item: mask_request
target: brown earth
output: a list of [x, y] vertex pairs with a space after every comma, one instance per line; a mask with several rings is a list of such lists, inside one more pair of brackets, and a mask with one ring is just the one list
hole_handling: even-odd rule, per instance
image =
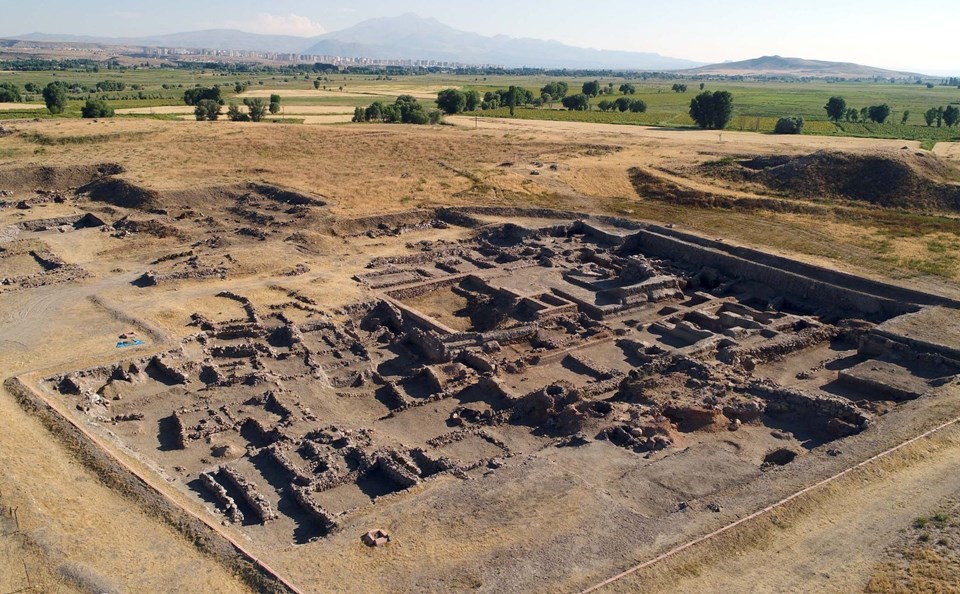
[[[323, 127], [125, 120], [12, 122], [18, 133], [0, 139], [14, 156], [0, 168], [0, 189], [26, 200], [37, 189], [64, 191], [86, 185], [90, 200], [0, 210], [0, 225], [91, 211], [113, 223], [129, 215], [141, 223], [124, 239], [95, 229], [44, 233], [40, 239], [69, 263], [81, 265], [94, 276], [81, 282], [0, 295], [0, 371], [3, 377], [46, 369], [76, 369], [116, 358], [115, 337], [135, 327], [150, 337], [146, 348], [153, 352], [196, 331], [187, 324], [193, 311], [232, 320], [243, 310], [214, 296], [220, 290], [242, 291], [263, 303], [282, 303], [293, 289], [330, 308], [365, 296], [352, 280], [372, 257], [393, 254], [397, 247], [375, 233], [357, 238], [343, 217], [375, 216], [358, 228], [389, 232], [403, 223], [382, 215], [441, 205], [543, 206], [615, 214], [656, 221], [737, 243], [762, 247], [842, 270], [852, 270], [949, 295], [958, 295], [959, 271], [946, 265], [960, 253], [950, 222], [894, 218], [888, 211], [840, 213], [812, 200], [825, 196], [926, 211], [949, 206], [937, 193], [953, 182], [951, 147], [937, 147], [942, 159], [915, 156], [916, 143], [821, 137], [784, 137], [543, 122], [486, 121], [475, 131], [472, 120], [450, 118], [457, 125], [432, 129], [374, 125]], [[0, 405], [7, 429], [0, 433], [0, 506], [17, 506], [27, 538], [0, 538], [0, 592], [22, 587], [22, 564], [49, 591], [248, 591], [246, 585], [149, 512], [105, 485], [4, 393]], [[625, 492], [603, 492], [615, 465], [630, 473], [633, 461], [619, 453], [612, 464], [605, 449], [590, 448], [555, 491], [541, 485], [535, 498], [553, 500], [553, 511], [538, 506], [524, 485], [537, 484], [573, 457], [561, 448], [512, 473], [507, 489], [493, 493], [471, 483], [431, 486], [423, 504], [408, 502], [365, 517], [407, 537], [376, 557], [350, 533], [316, 547], [327, 563], [288, 556], [283, 564], [292, 574], [317, 575], [328, 590], [338, 587], [337, 575], [352, 575], [358, 588], [389, 587], [376, 576], [383, 567], [406, 577], [400, 590], [473, 589], [480, 578], [468, 565], [508, 542], [507, 556], [531, 559], [524, 575], [563, 564], [539, 548], [537, 528], [548, 522], [572, 532], [615, 502], [623, 518], [635, 521], [647, 512]], [[824, 573], [843, 572], [842, 588], [863, 588], [900, 529], [958, 491], [947, 464], [957, 449], [952, 434], [927, 450], [899, 459], [889, 473], [836, 484], [825, 498], [797, 509], [776, 539], [735, 548], [740, 554], [711, 562], [710, 551], [650, 583], [663, 591], [732, 591], [746, 586], [775, 591], [785, 583], [831, 585]], [[228, 277], [171, 283], [140, 294], [130, 284], [151, 266], [166, 274], [223, 266]], [[908, 438], [948, 413], [949, 404], [937, 402], [937, 407], [902, 414], [903, 423], [884, 425], [884, 439]], [[749, 175], [714, 176], [702, 169], [708, 161], [777, 159], [786, 154], [790, 161]], [[732, 513], [745, 515], [788, 487], [802, 487], [804, 476], [788, 474], [784, 488], [742, 494]], [[482, 513], [461, 515], [457, 526], [431, 514], [453, 493], [458, 501], [482, 501]], [[289, 199], [247, 186], [249, 182], [288, 189], [317, 201], [302, 218]], [[462, 237], [462, 229], [405, 234], [400, 243]], [[834, 174], [835, 166], [850, 174], [870, 173], [883, 182], [850, 187]], [[193, 244], [208, 239], [208, 228], [227, 236], [234, 249]], [[584, 588], [607, 575], [574, 575], [562, 587]], [[276, 273], [309, 262], [310, 274], [277, 280]], [[610, 549], [611, 565], [622, 568], [635, 559]], [[505, 498], [517, 504], [508, 517], [499, 517], [496, 505]], [[889, 228], [906, 224], [910, 233], [890, 241]], [[230, 234], [241, 228], [263, 233], [264, 240]], [[886, 191], [888, 183], [906, 193], [909, 203]], [[771, 550], [791, 560], [769, 566]], [[635, 543], [630, 535], [619, 534], [611, 544]], [[65, 142], [38, 143], [33, 132]], [[717, 527], [709, 514], [695, 528]], [[661, 543], [650, 541], [642, 550], [653, 555]], [[779, 174], [795, 183], [775, 188]], [[455, 538], [462, 527], [470, 529], [470, 539]], [[694, 475], [677, 478], [693, 489]], [[253, 205], [235, 202], [248, 193]], [[5, 228], [0, 238], [20, 234]]]

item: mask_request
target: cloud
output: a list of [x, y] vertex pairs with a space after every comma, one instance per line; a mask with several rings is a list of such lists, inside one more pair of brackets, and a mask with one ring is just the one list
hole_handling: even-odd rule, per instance
[[254, 33], [280, 35], [287, 35], [309, 37], [325, 34], [326, 30], [321, 24], [312, 20], [308, 17], [295, 14], [279, 15], [267, 13], [259, 13], [254, 18], [241, 21], [228, 21], [227, 27]]

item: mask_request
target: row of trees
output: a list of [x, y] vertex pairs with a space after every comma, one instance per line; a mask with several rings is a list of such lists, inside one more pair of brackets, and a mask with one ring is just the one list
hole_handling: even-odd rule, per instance
[[[27, 82], [22, 90], [17, 84], [3, 81], [0, 85], [0, 103], [7, 103], [22, 102], [24, 98], [24, 92], [32, 94], [43, 92], [44, 88], [32, 82]], [[126, 84], [122, 82], [106, 80], [98, 83], [94, 86], [90, 87], [77, 83], [68, 83], [57, 81], [58, 86], [63, 86], [67, 92], [82, 93], [120, 92], [126, 90]], [[139, 85], [133, 85], [134, 91], [143, 88]]]
[[621, 97], [613, 101], [603, 100], [597, 104], [599, 109], [603, 112], [617, 110], [621, 112], [625, 112], [630, 111], [636, 113], [642, 113], [647, 111], [647, 105], [643, 100], [637, 99], [631, 99], [627, 97]]
[[960, 108], [954, 105], [950, 105], [946, 107], [937, 107], [931, 108], [925, 112], [924, 117], [927, 126], [930, 127], [935, 123], [938, 128], [942, 127], [944, 123], [948, 127], [952, 127], [960, 121]]
[[[517, 107], [530, 105], [538, 107], [560, 101], [564, 108], [575, 111], [585, 111], [591, 108], [590, 97], [603, 94], [599, 82], [595, 81], [584, 83], [581, 94], [568, 95], [570, 85], [561, 81], [553, 81], [541, 88], [539, 98], [531, 90], [516, 86], [485, 93], [482, 98], [476, 90], [463, 91], [456, 89], [446, 89], [439, 92], [436, 102], [439, 108], [446, 114], [455, 114], [478, 109], [489, 110], [508, 107], [513, 116]], [[620, 91], [625, 96], [612, 101], [601, 101], [597, 106], [603, 111], [618, 110], [623, 111], [644, 112], [648, 108], [643, 100], [631, 100], [625, 95], [636, 94], [636, 88], [631, 84], [625, 84], [620, 86]]]
[[[869, 120], [881, 124], [885, 123], [892, 113], [891, 107], [887, 104], [876, 105], [863, 108], [859, 110], [848, 106], [845, 99], [839, 96], [835, 96], [830, 98], [824, 108], [830, 120], [837, 123], [843, 120], [850, 122], [854, 122], [861, 121], [865, 122]], [[901, 123], [906, 123], [910, 111], [905, 111]]]
[[[230, 121], [241, 122], [251, 121], [256, 122], [262, 121], [268, 112], [273, 113], [279, 112], [279, 101], [267, 103], [263, 98], [246, 98], [242, 101], [247, 111], [242, 110], [237, 103], [230, 103], [227, 112], [227, 116]], [[222, 114], [222, 105], [213, 99], [201, 99], [197, 104], [194, 112], [197, 121], [217, 121]]]
[[428, 113], [415, 97], [408, 95], [404, 95], [397, 98], [393, 104], [388, 104], [378, 101], [365, 108], [356, 107], [353, 118], [353, 122], [369, 122], [402, 123], [422, 125], [429, 124], [438, 124], [442, 122], [442, 113], [437, 110], [433, 110]]

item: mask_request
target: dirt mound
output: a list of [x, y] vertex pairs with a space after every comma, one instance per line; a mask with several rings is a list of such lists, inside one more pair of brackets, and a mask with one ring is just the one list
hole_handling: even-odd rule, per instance
[[640, 198], [667, 202], [674, 204], [707, 208], [716, 208], [738, 210], [767, 210], [803, 214], [816, 214], [825, 211], [821, 207], [796, 201], [759, 197], [736, 197], [705, 192], [692, 188], [684, 187], [644, 169], [634, 167], [629, 170], [630, 179]]
[[327, 206], [327, 200], [312, 196], [293, 190], [272, 185], [257, 183], [249, 183], [249, 190], [271, 200], [285, 204], [311, 206]]
[[757, 183], [766, 188], [792, 196], [811, 199], [832, 198], [862, 201], [893, 208], [960, 210], [960, 186], [955, 183], [958, 178], [957, 173], [932, 154], [904, 151], [864, 154], [822, 151], [802, 156], [765, 156], [702, 165], [699, 170], [708, 176]]
[[155, 191], [140, 187], [121, 179], [111, 178], [99, 178], [80, 188], [81, 192], [86, 193], [92, 200], [107, 203], [125, 208], [146, 209], [155, 208], [159, 202], [159, 194]]
[[122, 173], [124, 169], [119, 164], [106, 163], [94, 165], [61, 167], [40, 167], [34, 166], [0, 170], [0, 188], [10, 191], [33, 191], [39, 189], [47, 191], [62, 191], [88, 184], [97, 179]]

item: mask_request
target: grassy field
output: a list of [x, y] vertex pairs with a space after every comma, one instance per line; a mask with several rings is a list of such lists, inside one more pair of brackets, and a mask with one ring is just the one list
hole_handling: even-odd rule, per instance
[[[960, 90], [952, 87], [880, 82], [728, 82], [706, 81], [705, 90], [726, 90], [734, 95], [735, 114], [728, 129], [771, 133], [778, 117], [792, 115], [806, 118], [806, 134], [815, 134], [919, 140], [929, 143], [960, 140], [960, 127], [948, 128], [926, 127], [922, 115], [928, 108], [960, 103]], [[438, 89], [449, 87], [477, 90], [482, 93], [515, 85], [534, 91], [535, 96], [552, 77], [421, 75], [382, 77], [366, 75], [302, 75], [294, 76], [223, 73], [214, 71], [162, 69], [140, 69], [64, 72], [0, 72], [0, 82], [11, 82], [22, 87], [27, 83], [43, 86], [56, 79], [91, 86], [106, 79], [126, 83], [126, 91], [97, 94], [117, 109], [181, 105], [184, 90], [191, 87], [221, 85], [229, 102], [234, 96], [235, 83], [247, 84], [248, 91], [267, 90], [281, 94], [285, 105], [308, 106], [312, 105], [353, 107], [364, 106], [378, 99], [387, 101], [402, 93], [420, 94], [422, 102]], [[697, 81], [687, 81], [689, 92], [673, 93], [671, 80], [631, 80], [638, 92], [630, 97], [647, 102], [647, 113], [601, 112], [594, 106], [619, 95], [592, 98], [591, 112], [569, 112], [559, 108], [559, 103], [543, 108], [518, 108], [516, 118], [600, 123], [666, 126], [693, 126], [687, 111], [690, 100], [700, 90]], [[893, 108], [889, 123], [883, 125], [851, 123], [834, 124], [828, 121], [823, 107], [833, 95], [843, 96], [850, 107], [860, 108], [885, 102]], [[43, 111], [0, 110], [0, 120], [51, 116]], [[87, 95], [72, 95], [70, 105], [62, 117], [77, 117]], [[589, 79], [569, 77], [559, 79], [568, 83], [573, 94]], [[509, 117], [506, 109], [476, 113], [484, 117]], [[615, 90], [625, 80], [621, 78], [598, 79], [603, 88], [612, 83]], [[906, 125], [900, 125], [904, 111], [910, 111]], [[38, 95], [27, 95], [27, 101], [42, 101]], [[318, 79], [321, 86], [317, 90], [313, 83]]]

